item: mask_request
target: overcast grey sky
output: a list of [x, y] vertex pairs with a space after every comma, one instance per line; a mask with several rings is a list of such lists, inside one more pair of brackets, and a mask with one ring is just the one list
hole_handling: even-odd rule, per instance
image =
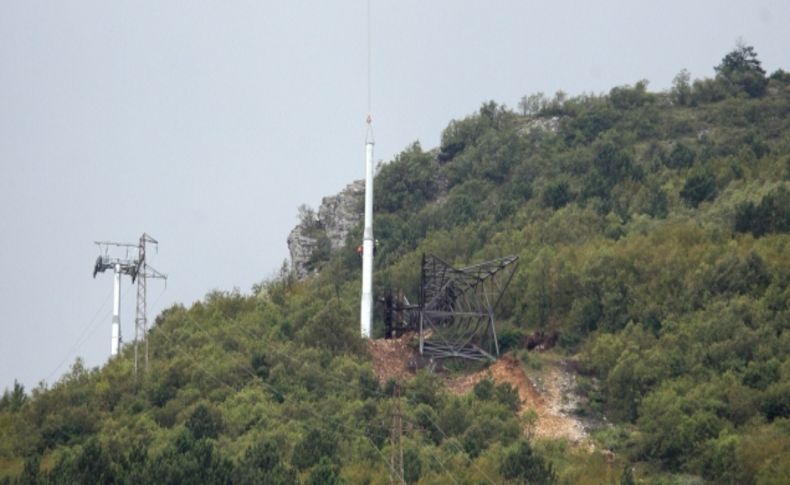
[[[251, 285], [271, 275], [287, 255], [286, 238], [301, 203], [313, 205], [364, 174], [364, 122], [366, 114], [366, 1], [331, 1], [11, 1], [0, 2], [0, 341], [0, 388], [11, 386], [15, 377], [29, 389], [42, 379], [54, 383], [79, 354], [93, 367], [109, 357], [111, 274], [90, 278], [98, 239], [135, 241], [144, 230], [161, 242], [152, 264], [170, 276], [167, 289], [153, 281], [148, 296], [155, 313], [174, 302], [193, 303], [212, 289], [249, 291]], [[539, 91], [601, 92], [646, 78], [653, 90], [666, 89], [682, 67], [696, 77], [712, 77], [714, 67], [740, 37], [755, 47], [767, 71], [790, 68], [790, 3], [778, 1], [546, 1], [374, 0], [372, 11], [373, 49], [373, 104], [377, 159], [387, 160], [415, 139], [432, 148], [449, 121], [475, 111], [483, 101], [492, 100], [514, 107], [521, 96]], [[122, 319], [124, 339], [131, 342], [135, 292], [125, 279]]]

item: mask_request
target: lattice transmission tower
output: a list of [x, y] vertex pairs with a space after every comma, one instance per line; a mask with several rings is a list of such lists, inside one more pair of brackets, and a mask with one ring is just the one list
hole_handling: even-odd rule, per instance
[[144, 369], [147, 374], [149, 367], [149, 349], [147, 335], [147, 280], [150, 278], [164, 280], [166, 285], [167, 276], [158, 271], [148, 264], [146, 257], [146, 248], [148, 244], [153, 244], [158, 252], [158, 241], [146, 233], [143, 233], [139, 239], [138, 248], [137, 271], [137, 297], [135, 327], [134, 356], [134, 374], [137, 375], [138, 371], [138, 342], [141, 335], [144, 342]]
[[404, 473], [404, 462], [402, 440], [402, 415], [400, 403], [400, 385], [396, 382], [394, 387], [393, 398], [394, 403], [392, 411], [392, 425], [390, 439], [391, 448], [390, 469], [390, 483], [405, 484]]
[[410, 304], [401, 291], [397, 296], [389, 292], [383, 300], [385, 307], [385, 338], [398, 337], [408, 332], [418, 332], [420, 354], [433, 359], [456, 358], [476, 360], [495, 360], [499, 352], [494, 313], [516, 271], [518, 256], [508, 256], [457, 269], [434, 255], [423, 255], [422, 260], [418, 304]]

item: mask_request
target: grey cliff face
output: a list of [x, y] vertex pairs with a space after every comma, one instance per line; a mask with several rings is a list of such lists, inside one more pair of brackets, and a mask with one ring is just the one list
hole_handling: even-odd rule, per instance
[[359, 180], [353, 182], [344, 188], [339, 194], [323, 198], [318, 211], [318, 220], [325, 230], [333, 251], [344, 246], [346, 236], [355, 225], [359, 223], [363, 216], [364, 180]]
[[291, 268], [296, 274], [298, 278], [303, 278], [313, 273], [310, 267], [310, 262], [312, 255], [316, 250], [318, 246], [318, 239], [309, 235], [310, 230], [300, 223], [289, 233], [287, 240], [291, 261]]
[[317, 273], [316, 263], [321, 261], [324, 256], [328, 256], [328, 251], [333, 251], [344, 247], [347, 234], [363, 219], [364, 180], [353, 181], [339, 193], [333, 196], [324, 197], [318, 209], [317, 214], [312, 212], [303, 215], [303, 219], [289, 234], [287, 242], [291, 258], [292, 269], [299, 279]]

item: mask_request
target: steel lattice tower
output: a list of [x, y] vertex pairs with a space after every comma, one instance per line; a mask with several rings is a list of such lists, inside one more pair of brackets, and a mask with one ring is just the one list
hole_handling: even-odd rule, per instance
[[390, 476], [390, 483], [405, 484], [404, 473], [404, 462], [402, 440], [402, 416], [400, 402], [400, 384], [396, 383], [394, 389], [393, 397], [394, 403], [392, 414], [393, 419], [390, 439], [391, 443]]
[[496, 259], [465, 267], [457, 268], [432, 255], [422, 255], [420, 289], [418, 305], [410, 304], [401, 291], [396, 298], [390, 291], [383, 300], [385, 305], [385, 338], [398, 337], [409, 331], [418, 331], [420, 354], [434, 359], [451, 358], [460, 358], [476, 360], [494, 360], [499, 354], [495, 323], [494, 312], [516, 271], [518, 257], [510, 256]]
[[159, 242], [146, 233], [143, 233], [139, 240], [137, 265], [138, 263], [137, 284], [137, 298], [135, 324], [134, 363], [134, 372], [136, 377], [138, 370], [138, 342], [141, 337], [144, 341], [144, 350], [145, 354], [144, 363], [144, 370], [147, 374], [149, 366], [149, 350], [147, 336], [147, 279], [150, 278], [167, 280], [167, 276], [159, 272], [148, 264], [146, 258], [146, 248], [147, 244], [154, 244], [157, 249]]

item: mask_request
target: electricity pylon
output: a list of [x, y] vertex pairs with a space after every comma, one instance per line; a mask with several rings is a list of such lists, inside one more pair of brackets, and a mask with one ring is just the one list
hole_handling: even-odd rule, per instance
[[390, 483], [405, 484], [404, 473], [402, 438], [402, 417], [400, 403], [400, 385], [396, 382], [393, 395], [394, 405], [392, 413], [393, 420], [392, 424], [390, 440], [391, 449], [390, 470]]
[[146, 258], [146, 246], [153, 243], [158, 252], [158, 241], [146, 233], [143, 233], [139, 239], [138, 248], [137, 271], [137, 299], [135, 325], [134, 366], [134, 373], [137, 377], [138, 369], [138, 341], [141, 335], [144, 341], [144, 347], [145, 356], [144, 369], [147, 374], [149, 365], [149, 350], [147, 336], [147, 278], [167, 280], [167, 276], [159, 272], [148, 264]]

